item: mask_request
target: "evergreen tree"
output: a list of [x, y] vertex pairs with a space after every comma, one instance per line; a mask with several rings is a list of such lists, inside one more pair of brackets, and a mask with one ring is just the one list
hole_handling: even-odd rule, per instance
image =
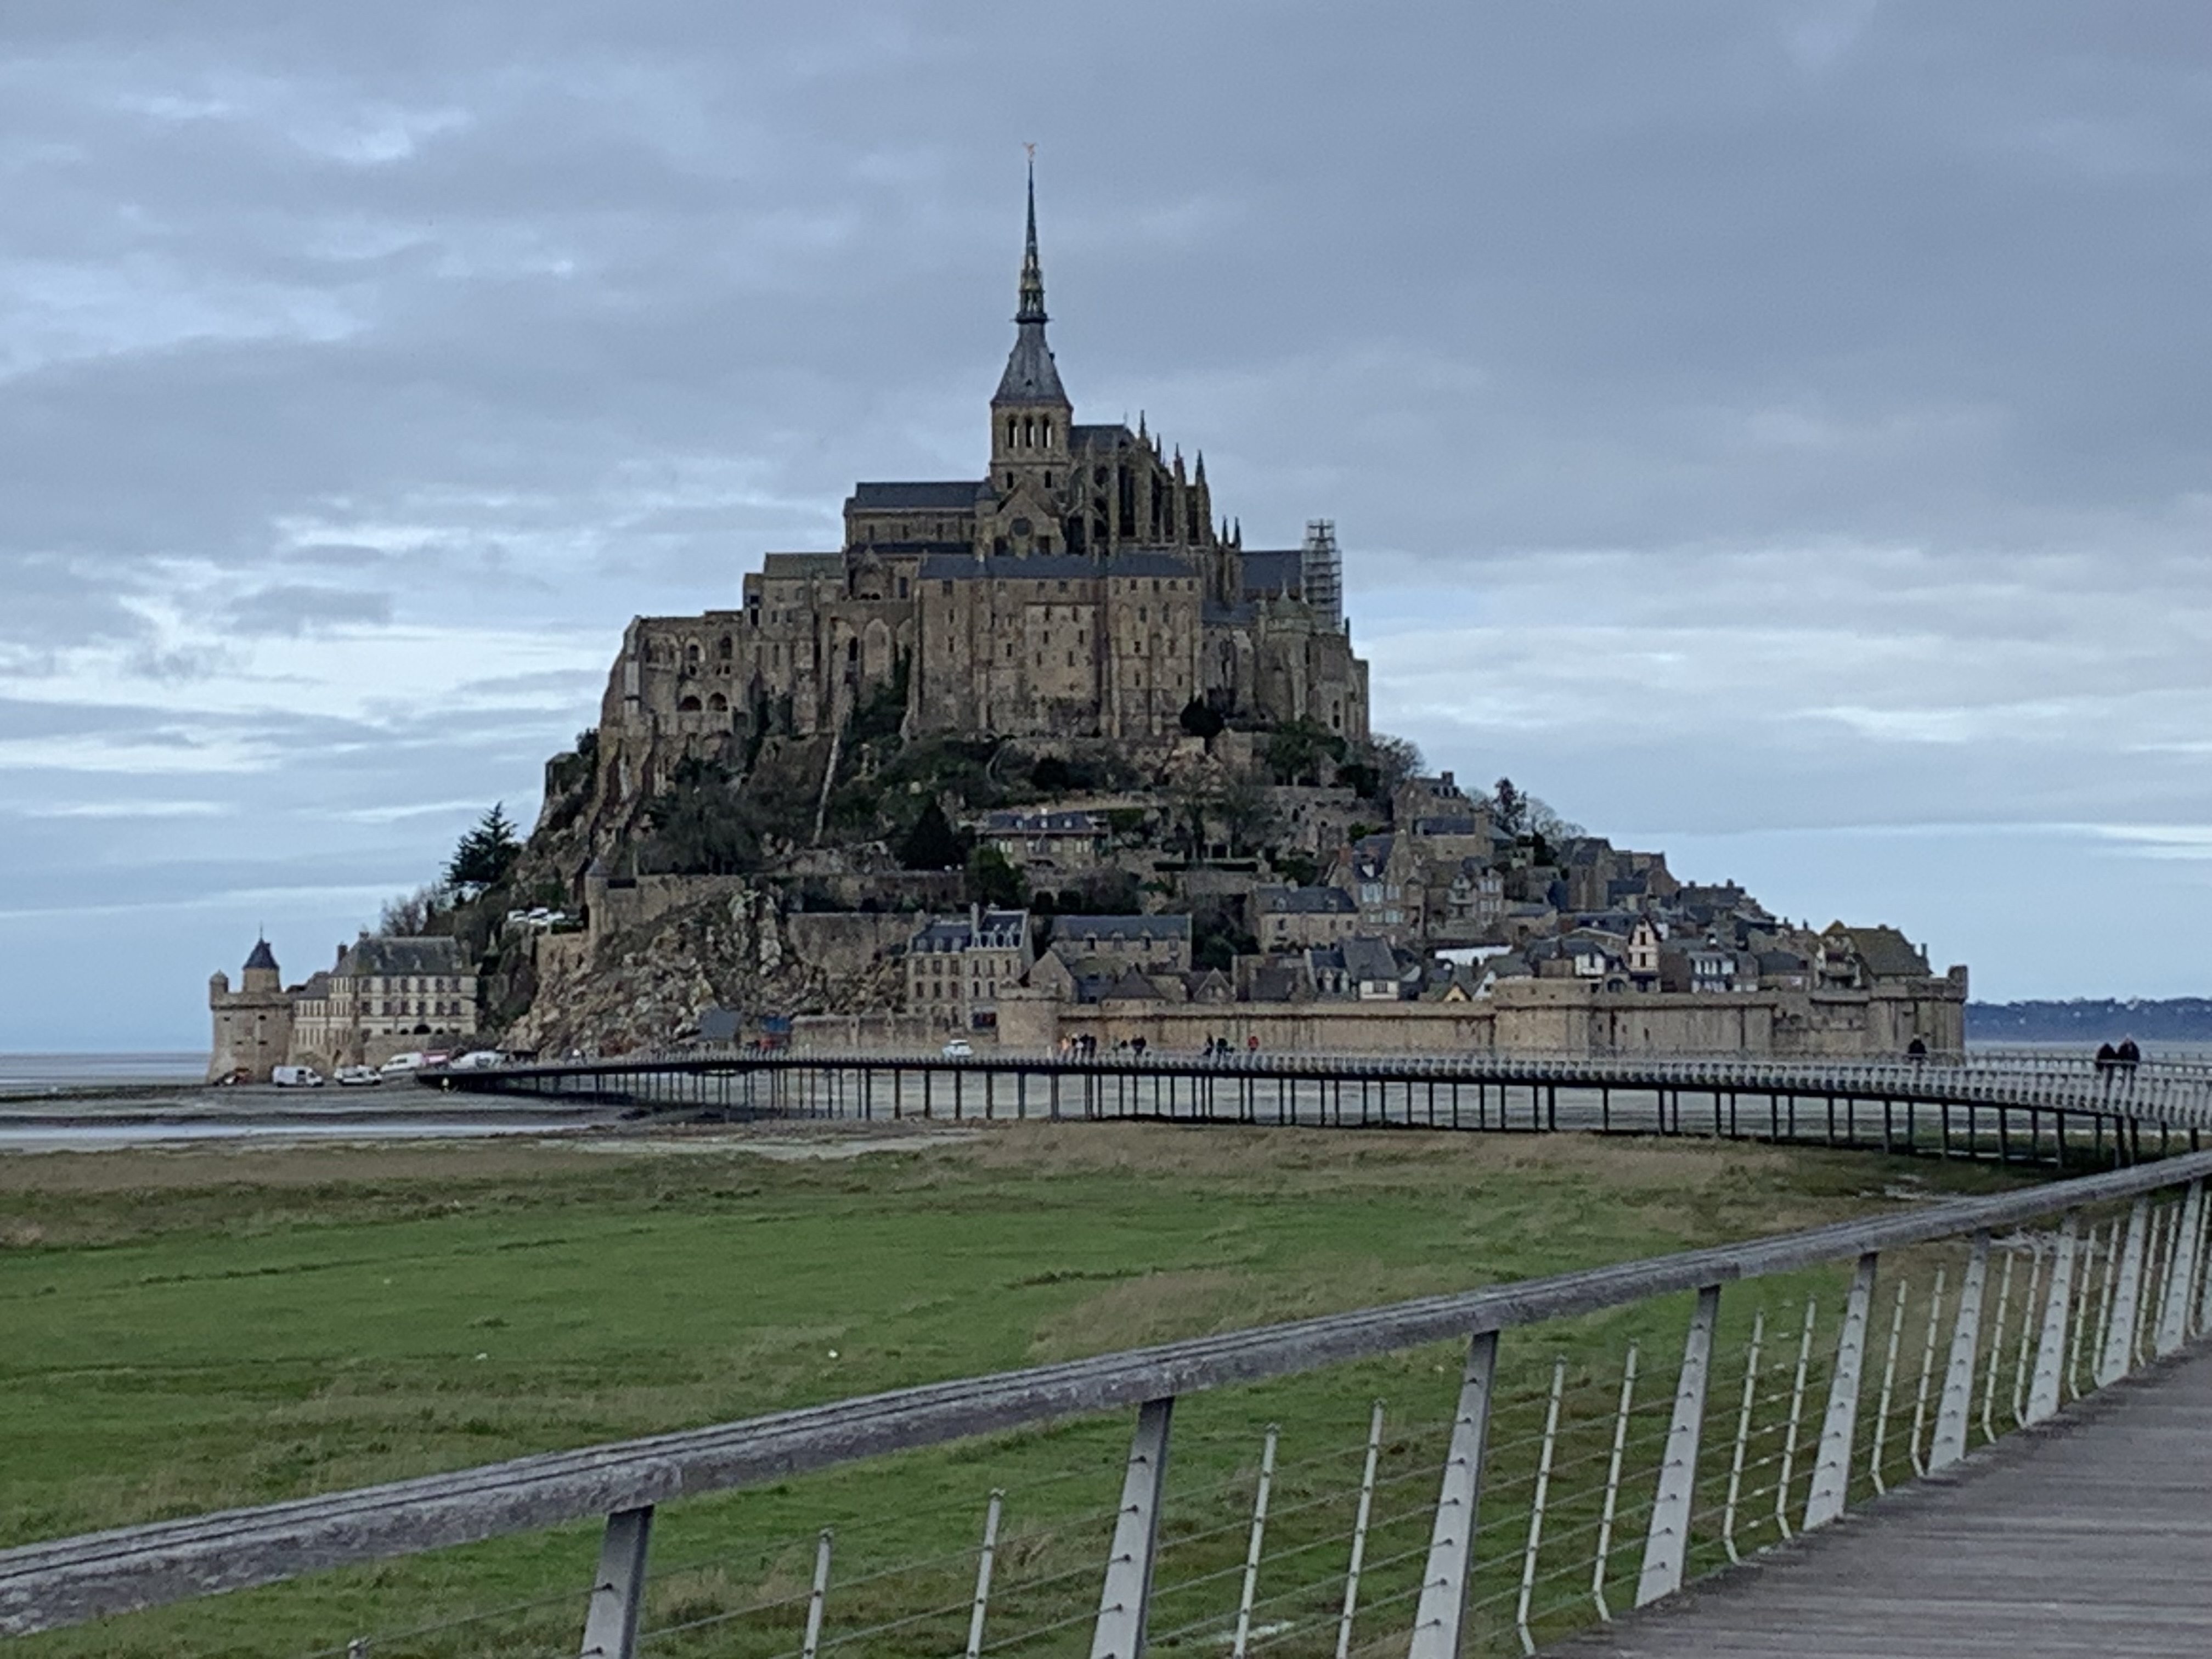
[[1220, 711], [1200, 697], [1194, 697], [1180, 712], [1179, 723], [1182, 731], [1190, 735], [1209, 740], [1224, 729], [1226, 721]]
[[909, 870], [943, 870], [960, 867], [963, 860], [963, 847], [935, 797], [929, 799], [899, 848], [902, 866]]
[[504, 816], [502, 803], [495, 803], [459, 841], [444, 873], [447, 886], [475, 897], [502, 880], [523, 850], [514, 823]]

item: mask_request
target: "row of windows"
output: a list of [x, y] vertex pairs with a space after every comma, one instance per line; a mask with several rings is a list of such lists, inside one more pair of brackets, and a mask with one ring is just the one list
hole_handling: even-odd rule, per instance
[[466, 988], [461, 976], [406, 975], [368, 975], [356, 979], [356, 995], [381, 996], [403, 994], [456, 992]]

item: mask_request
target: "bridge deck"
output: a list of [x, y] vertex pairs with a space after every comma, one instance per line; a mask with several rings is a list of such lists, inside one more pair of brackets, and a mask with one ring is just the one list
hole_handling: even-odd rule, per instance
[[2212, 1652], [2212, 1352], [2201, 1350], [2087, 1400], [2045, 1428], [2010, 1436], [1951, 1473], [1916, 1484], [1819, 1533], [1712, 1579], [1673, 1600], [1545, 1651], [1574, 1659], [1740, 1659], [1769, 1655], [1796, 1659], [2136, 1659]]

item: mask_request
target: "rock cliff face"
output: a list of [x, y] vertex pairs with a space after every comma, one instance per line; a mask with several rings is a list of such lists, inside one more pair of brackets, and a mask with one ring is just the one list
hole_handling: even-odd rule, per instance
[[785, 915], [773, 893], [743, 888], [669, 910], [639, 927], [591, 942], [580, 934], [540, 939], [529, 1007], [505, 1035], [507, 1047], [551, 1054], [577, 1048], [611, 1054], [680, 1041], [696, 1035], [701, 1013], [718, 1006], [754, 1017], [764, 1012], [856, 1013], [896, 1005], [902, 988], [900, 963], [872, 951], [809, 949], [802, 939], [810, 917]]

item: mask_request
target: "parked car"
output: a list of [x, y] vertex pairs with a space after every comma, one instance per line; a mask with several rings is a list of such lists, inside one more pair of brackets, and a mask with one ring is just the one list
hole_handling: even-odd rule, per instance
[[467, 1053], [453, 1060], [447, 1069], [452, 1070], [469, 1070], [487, 1069], [498, 1066], [505, 1062], [506, 1056], [497, 1050], [485, 1049]]
[[945, 1042], [941, 1048], [942, 1056], [949, 1058], [966, 1058], [973, 1056], [974, 1051], [971, 1044], [967, 1039], [956, 1037]]
[[382, 1076], [389, 1077], [406, 1074], [422, 1069], [426, 1063], [426, 1056], [421, 1051], [410, 1051], [394, 1054], [383, 1062], [379, 1070]]
[[335, 1081], [341, 1086], [380, 1085], [383, 1079], [378, 1069], [366, 1065], [356, 1064], [339, 1067], [334, 1074]]
[[320, 1087], [325, 1080], [319, 1073], [311, 1066], [278, 1066], [272, 1070], [271, 1082], [277, 1087]]

